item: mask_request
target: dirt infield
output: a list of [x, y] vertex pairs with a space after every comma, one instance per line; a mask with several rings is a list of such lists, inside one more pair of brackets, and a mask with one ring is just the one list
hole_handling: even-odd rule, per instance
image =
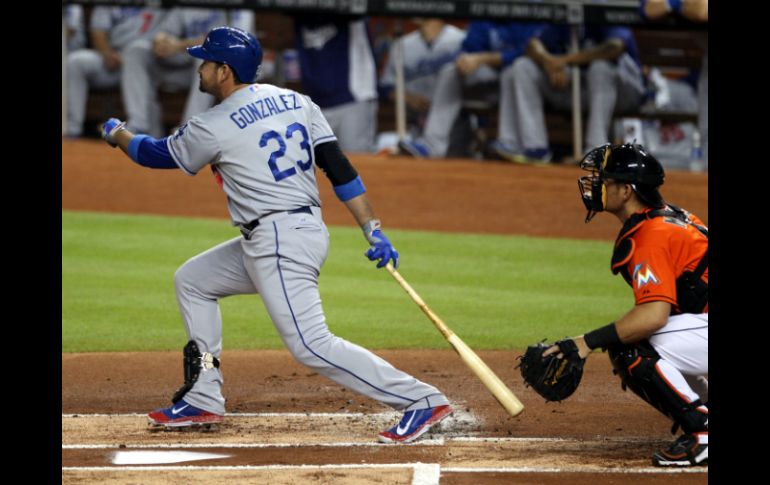
[[[632, 394], [622, 392], [606, 358], [595, 356], [589, 360], [582, 385], [564, 404], [546, 403], [523, 385], [514, 365], [519, 352], [483, 351], [478, 353], [526, 405], [518, 418], [510, 418], [452, 351], [377, 351], [383, 358], [444, 390], [458, 412], [422, 441], [408, 446], [379, 445], [374, 440], [377, 432], [395, 423], [399, 415], [379, 404], [356, 395], [297, 364], [285, 351], [224, 351], [222, 356], [228, 413], [227, 423], [207, 432], [151, 432], [142, 414], [165, 404], [180, 382], [179, 352], [62, 354], [62, 458], [64, 483], [189, 483], [193, 481], [240, 483], [437, 483], [448, 484], [545, 483], [605, 484], [614, 483], [707, 483], [707, 468], [672, 474], [650, 468], [650, 454], [671, 441], [670, 422]], [[432, 161], [352, 156], [385, 227], [431, 230], [605, 239], [609, 244], [618, 229], [618, 220], [602, 214], [587, 226], [575, 179], [583, 173], [575, 167], [529, 167], [467, 161]], [[62, 141], [62, 209], [167, 214], [227, 218], [224, 196], [208, 173], [190, 178], [177, 171], [151, 171], [132, 164], [125, 156], [97, 141]], [[663, 196], [708, 220], [707, 174], [668, 173]], [[119, 465], [139, 453], [180, 452], [213, 454], [204, 459], [155, 467]], [[350, 226], [353, 221], [321, 175], [320, 184], [326, 222]]]
[[[225, 424], [214, 430], [191, 432], [161, 432], [149, 430], [143, 413], [166, 403], [179, 382], [179, 356], [177, 352], [63, 354], [62, 463], [67, 483], [99, 483], [107, 477], [88, 467], [114, 467], [115, 454], [128, 451], [181, 449], [227, 456], [191, 463], [197, 466], [255, 467], [233, 483], [262, 483], [271, 472], [270, 483], [293, 483], [308, 471], [301, 468], [273, 469], [267, 467], [297, 465], [324, 467], [338, 465], [334, 479], [321, 467], [322, 483], [413, 483], [410, 470], [387, 470], [387, 480], [377, 465], [429, 463], [440, 465], [442, 483], [558, 483], [655, 483], [649, 464], [650, 455], [670, 441], [669, 422], [630, 393], [621, 392], [606, 358], [596, 357], [589, 359], [583, 383], [570, 400], [562, 404], [548, 403], [524, 386], [514, 367], [519, 352], [481, 351], [480, 355], [526, 405], [523, 414], [510, 418], [452, 351], [377, 351], [379, 355], [442, 389], [451, 399], [457, 413], [423, 440], [408, 446], [380, 445], [375, 440], [377, 432], [396, 423], [399, 415], [378, 403], [352, 393], [297, 364], [286, 351], [224, 351], [222, 357], [226, 379], [224, 391], [230, 416]], [[125, 483], [165, 480], [174, 483], [167, 470], [142, 469], [132, 472], [120, 466]], [[668, 483], [707, 483], [706, 469], [694, 474], [665, 475]], [[198, 470], [218, 481], [226, 469]], [[375, 468], [349, 469], [366, 464]], [[574, 475], [566, 482], [565, 473]]]

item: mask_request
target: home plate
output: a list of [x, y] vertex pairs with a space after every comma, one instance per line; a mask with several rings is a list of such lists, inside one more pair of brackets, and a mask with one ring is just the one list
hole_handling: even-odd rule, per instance
[[229, 455], [183, 451], [119, 451], [114, 454], [112, 463], [118, 465], [136, 465], [167, 464], [201, 460], [227, 458]]

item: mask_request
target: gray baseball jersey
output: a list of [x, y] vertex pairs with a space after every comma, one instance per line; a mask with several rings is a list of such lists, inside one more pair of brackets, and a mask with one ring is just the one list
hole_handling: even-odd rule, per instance
[[85, 48], [86, 44], [85, 25], [83, 15], [83, 7], [80, 5], [67, 5], [62, 7], [66, 26], [68, 31], [67, 44], [67, 50], [71, 52], [75, 50]]
[[[430, 44], [426, 42], [418, 29], [402, 37], [403, 46], [405, 90], [422, 95], [430, 99], [435, 90], [435, 86], [440, 69], [447, 63], [453, 61], [459, 52], [462, 42], [466, 36], [464, 31], [452, 25], [445, 25], [440, 33]], [[395, 71], [393, 46], [386, 66], [380, 80], [381, 86], [390, 87], [395, 84]]]
[[[185, 172], [194, 174], [207, 164], [213, 164], [222, 180], [233, 224], [244, 224], [273, 212], [289, 210], [305, 206], [321, 206], [313, 164], [313, 149], [317, 144], [337, 139], [317, 106], [307, 97], [293, 91], [266, 84], [254, 84], [236, 92], [212, 109], [194, 117], [173, 136], [168, 139], [168, 148], [174, 159]], [[254, 163], [264, 159], [267, 163]]]
[[[259, 223], [238, 236], [188, 260], [174, 275], [177, 299], [189, 339], [197, 343], [201, 352], [209, 352], [219, 358], [222, 346], [222, 322], [217, 300], [228, 295], [259, 293], [275, 327], [287, 348], [298, 361], [322, 375], [348, 388], [400, 410], [415, 410], [448, 404], [446, 397], [435, 388], [399, 370], [369, 351], [332, 334], [327, 326], [318, 289], [318, 276], [328, 253], [329, 235], [322, 219], [314, 166], [314, 146], [336, 139], [319, 107], [308, 98], [293, 91], [265, 84], [254, 84], [233, 93], [218, 105], [193, 118], [166, 141], [169, 152], [181, 169], [192, 176], [207, 165], [214, 167], [226, 194], [233, 224], [241, 225], [258, 219]], [[224, 415], [223, 376], [219, 367], [201, 373], [193, 387], [185, 396], [185, 401], [200, 409]]]
[[108, 31], [110, 45], [114, 49], [119, 51], [131, 42], [139, 38], [152, 38], [166, 14], [164, 10], [157, 8], [148, 8], [94, 7], [90, 21], [90, 30]]
[[172, 9], [159, 28], [159, 31], [164, 32], [179, 38], [191, 38], [200, 36], [205, 34], [214, 27], [226, 24], [226, 20], [225, 11], [220, 9], [190, 8], [176, 8]]

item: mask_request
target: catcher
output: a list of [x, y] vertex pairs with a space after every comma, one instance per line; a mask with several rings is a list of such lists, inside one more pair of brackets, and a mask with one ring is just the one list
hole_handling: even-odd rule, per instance
[[680, 427], [684, 432], [669, 447], [654, 454], [651, 461], [657, 466], [681, 466], [708, 465], [708, 230], [697, 216], [664, 201], [658, 190], [664, 181], [664, 172], [660, 163], [639, 145], [626, 144], [615, 146], [605, 144], [590, 151], [581, 162], [581, 168], [592, 173], [578, 180], [583, 201], [588, 210], [585, 222], [589, 222], [597, 212], [605, 211], [617, 216], [623, 226], [616, 240], [611, 262], [611, 272], [621, 274], [634, 291], [635, 306], [616, 321], [576, 337], [550, 345], [541, 343], [529, 347], [522, 359], [520, 368], [526, 383], [548, 400], [561, 400], [572, 394], [579, 384], [585, 358], [594, 349], [601, 348], [606, 350], [623, 389], [630, 389], [673, 421], [672, 434]]

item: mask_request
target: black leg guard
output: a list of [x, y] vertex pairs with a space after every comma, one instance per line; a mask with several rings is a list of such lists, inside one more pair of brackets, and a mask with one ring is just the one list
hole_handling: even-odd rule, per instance
[[646, 340], [633, 346], [626, 346], [608, 349], [609, 356], [616, 374], [621, 378], [623, 389], [629, 388], [637, 395], [674, 421], [673, 433], [680, 425], [685, 433], [691, 433], [708, 431], [708, 414], [695, 409], [703, 404], [698, 400], [689, 402], [661, 375], [655, 365], [661, 357]]
[[183, 351], [184, 358], [183, 362], [184, 380], [184, 385], [177, 390], [172, 398], [172, 402], [175, 404], [184, 397], [184, 396], [193, 386], [198, 379], [201, 369], [205, 371], [214, 367], [219, 368], [220, 364], [218, 359], [208, 352], [201, 354], [197, 345], [193, 340], [190, 340], [184, 348]]

